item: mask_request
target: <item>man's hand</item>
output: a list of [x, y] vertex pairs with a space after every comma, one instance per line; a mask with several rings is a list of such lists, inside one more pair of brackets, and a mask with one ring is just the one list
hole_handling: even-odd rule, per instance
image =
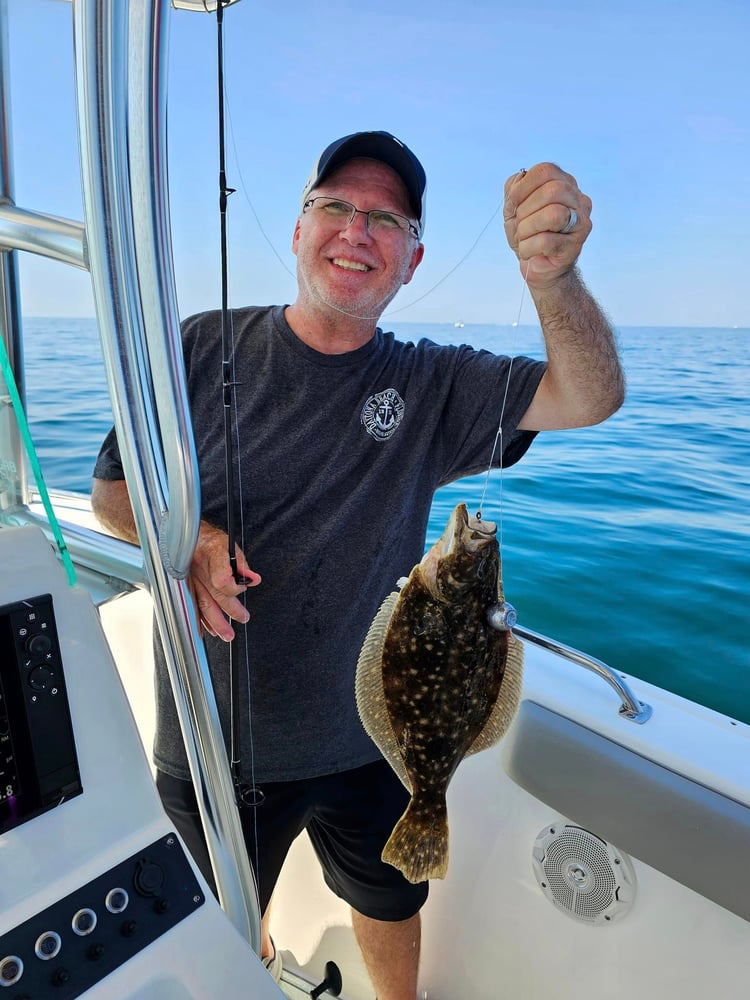
[[[227, 618], [245, 623], [250, 615], [238, 597], [250, 586], [257, 586], [261, 581], [261, 576], [250, 569], [242, 551], [236, 546], [237, 572], [248, 582], [242, 585], [235, 582], [229, 560], [228, 536], [221, 530], [201, 520], [199, 535], [192, 561], [188, 583], [196, 610], [200, 629], [230, 642], [234, 637], [234, 631]], [[115, 536], [135, 544], [139, 542], [125, 480], [104, 480], [94, 479], [91, 498], [93, 510], [100, 522]]]
[[580, 191], [575, 179], [552, 163], [540, 163], [509, 178], [505, 185], [504, 223], [509, 244], [519, 258], [522, 273], [530, 289], [544, 290], [551, 287], [573, 270], [584, 243], [592, 228], [590, 217], [592, 200]]
[[505, 231], [509, 244], [520, 260], [520, 268], [536, 307], [545, 340], [548, 365], [531, 403], [518, 425], [519, 429], [536, 431], [592, 425], [605, 419], [617, 410], [624, 398], [624, 382], [613, 331], [606, 317], [583, 283], [576, 266], [583, 245], [591, 230], [591, 199], [581, 192], [575, 179], [552, 163], [544, 162], [515, 174], [506, 182], [504, 211]]
[[245, 579], [247, 583], [237, 583], [233, 576], [229, 558], [228, 535], [224, 532], [202, 520], [190, 572], [189, 583], [201, 629], [228, 642], [234, 638], [234, 631], [228, 619], [243, 623], [247, 622], [249, 614], [239, 597], [250, 586], [257, 586], [262, 578], [250, 568], [239, 546], [235, 548], [237, 573]]

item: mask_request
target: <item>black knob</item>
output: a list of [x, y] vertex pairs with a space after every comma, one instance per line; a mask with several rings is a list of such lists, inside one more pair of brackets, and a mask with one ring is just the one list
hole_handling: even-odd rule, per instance
[[88, 950], [88, 957], [93, 960], [97, 960], [101, 958], [104, 954], [105, 950], [104, 946], [100, 943], [94, 943]]
[[328, 961], [325, 967], [325, 979], [316, 987], [310, 992], [310, 996], [315, 1000], [326, 992], [334, 996], [339, 996], [343, 985], [341, 973], [337, 965], [334, 962]]
[[120, 931], [123, 937], [131, 937], [135, 935], [137, 931], [138, 927], [136, 922], [132, 920], [124, 922], [121, 926]]
[[58, 968], [52, 976], [52, 984], [55, 986], [62, 986], [68, 983], [70, 979], [70, 974], [68, 970], [64, 968]]
[[41, 634], [35, 634], [28, 637], [25, 643], [25, 647], [28, 652], [37, 655], [42, 655], [50, 650], [52, 645], [51, 639], [47, 635]]

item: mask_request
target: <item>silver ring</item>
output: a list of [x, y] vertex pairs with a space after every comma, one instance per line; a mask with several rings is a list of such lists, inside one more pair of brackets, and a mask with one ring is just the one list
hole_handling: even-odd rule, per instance
[[573, 209], [569, 209], [570, 217], [566, 225], [559, 232], [563, 235], [569, 234], [574, 228], [577, 223], [578, 219], [577, 213]]

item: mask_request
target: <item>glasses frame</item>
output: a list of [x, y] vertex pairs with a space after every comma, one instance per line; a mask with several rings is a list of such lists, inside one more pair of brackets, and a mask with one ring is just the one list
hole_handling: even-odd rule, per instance
[[[348, 200], [331, 196], [320, 195], [312, 197], [305, 200], [302, 207], [303, 215], [310, 208], [314, 207], [316, 201], [336, 202], [348, 206], [352, 211], [347, 221], [341, 228], [348, 228], [353, 222], [357, 213], [366, 216], [366, 230], [373, 235], [370, 226], [370, 217], [372, 213], [389, 215], [398, 220], [403, 220], [406, 224], [406, 228], [398, 226], [399, 231], [412, 235], [415, 239], [420, 240], [420, 235], [417, 226], [407, 217], [399, 213], [383, 209], [375, 209], [367, 211], [359, 209]], [[379, 234], [376, 230], [375, 237]]]

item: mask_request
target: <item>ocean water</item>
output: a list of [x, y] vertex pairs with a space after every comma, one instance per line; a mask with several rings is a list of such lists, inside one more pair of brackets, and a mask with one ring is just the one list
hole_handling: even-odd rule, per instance
[[[485, 518], [501, 522], [504, 589], [525, 626], [594, 655], [632, 678], [642, 678], [750, 724], [750, 612], [750, 414], [747, 373], [750, 368], [750, 329], [623, 328], [618, 335], [629, 388], [626, 403], [616, 415], [597, 427], [540, 434], [523, 460], [502, 474], [491, 474], [482, 510]], [[27, 410], [42, 469], [49, 487], [88, 492], [94, 459], [112, 418], [94, 320], [26, 319]], [[406, 339], [428, 336], [441, 342], [466, 342], [500, 352], [543, 356], [541, 333], [532, 327], [395, 323], [393, 328]], [[438, 537], [454, 504], [464, 500], [472, 511], [479, 508], [486, 477], [477, 475], [442, 489], [435, 498], [427, 543]]]

